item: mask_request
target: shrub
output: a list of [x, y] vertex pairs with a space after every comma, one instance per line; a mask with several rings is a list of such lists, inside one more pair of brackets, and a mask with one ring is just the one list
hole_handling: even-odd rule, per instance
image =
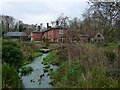
[[2, 43], [3, 47], [5, 45], [13, 46], [17, 48], [21, 48], [20, 47], [17, 43], [13, 41], [3, 40]]
[[23, 54], [20, 49], [10, 45], [3, 45], [2, 50], [2, 54], [3, 62], [10, 64], [10, 65], [14, 65], [16, 67], [20, 66], [22, 62], [23, 58]]
[[111, 62], [115, 61], [116, 57], [117, 59], [117, 53], [116, 55], [115, 51], [108, 49], [107, 48], [104, 52], [105, 54], [109, 60]]
[[33, 43], [23, 42], [25, 43], [21, 42], [19, 44], [23, 53], [26, 60], [33, 61], [35, 57], [34, 53], [37, 52], [38, 52], [39, 49], [38, 46], [37, 46]]
[[22, 82], [21, 82], [17, 72], [15, 68], [13, 67], [11, 67], [7, 64], [3, 64], [2, 67], [2, 87], [5, 88], [22, 88]]

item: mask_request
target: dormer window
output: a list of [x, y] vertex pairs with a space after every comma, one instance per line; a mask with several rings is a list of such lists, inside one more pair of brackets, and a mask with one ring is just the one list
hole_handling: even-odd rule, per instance
[[96, 35], [99, 37], [100, 37], [100, 35]]

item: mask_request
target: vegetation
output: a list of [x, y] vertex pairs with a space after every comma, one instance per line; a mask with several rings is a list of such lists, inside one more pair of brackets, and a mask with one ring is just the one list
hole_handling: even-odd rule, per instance
[[[23, 54], [21, 50], [20, 49], [19, 47], [18, 49], [18, 45], [14, 42], [7, 41], [3, 41], [2, 53], [3, 59], [3, 63], [11, 64], [9, 65], [11, 66], [12, 65], [16, 67], [20, 66], [23, 60]], [[14, 57], [13, 58], [13, 56], [14, 56]]]
[[22, 51], [24, 55], [25, 59], [25, 60], [32, 61], [33, 61], [36, 56], [35, 55], [36, 51], [37, 53], [40, 47], [36, 46], [33, 42], [18, 42], [18, 44], [19, 44]]
[[[37, 52], [38, 48], [37, 46], [35, 47], [33, 46], [36, 46], [32, 43], [28, 44], [28, 42], [16, 42], [5, 40], [3, 40], [2, 45], [2, 55], [3, 65], [2, 72], [3, 70], [2, 76], [4, 76], [3, 81], [2, 79], [3, 84], [3, 88], [18, 88], [22, 87], [21, 83], [22, 83], [18, 75], [18, 72], [16, 70], [21, 66], [31, 63], [32, 60], [37, 56], [39, 55], [37, 54], [42, 55], [41, 53], [36, 53], [35, 52]], [[32, 68], [30, 67], [22, 67], [21, 73], [24, 75], [31, 72], [32, 70]], [[36, 54], [34, 56], [34, 52]], [[7, 70], [4, 68], [8, 68]]]
[[49, 70], [50, 69], [46, 68], [42, 70], [45, 72], [48, 72]]
[[22, 66], [24, 66], [31, 63], [31, 61], [25, 60], [24, 60], [22, 64]]
[[3, 56], [2, 61], [3, 59], [2, 66], [2, 80], [3, 88], [20, 88], [22, 87], [22, 83], [18, 75], [18, 72], [16, 70], [20, 65], [21, 67], [21, 65], [23, 61], [24, 56], [23, 55], [22, 50], [21, 52], [20, 48], [17, 43], [11, 41], [3, 40], [2, 47], [2, 58]]
[[44, 68], [50, 68], [50, 65], [45, 65]]
[[114, 43], [113, 42], [109, 43], [100, 43], [96, 45], [98, 46], [102, 47], [100, 46], [105, 47], [117, 47], [118, 45], [118, 43]]
[[113, 82], [111, 78], [107, 76], [105, 72], [106, 72], [104, 67], [98, 66], [92, 67], [91, 70], [85, 70], [87, 69], [83, 66], [82, 65], [80, 61], [73, 61], [73, 62], [69, 64], [65, 64], [60, 67], [57, 71], [52, 73], [52, 75], [55, 80], [54, 84], [55, 83], [56, 83], [54, 87], [61, 88], [72, 88], [70, 87], [75, 88], [109, 88], [107, 87], [111, 88], [115, 88], [114, 87], [118, 88], [118, 80], [113, 80]]
[[29, 73], [33, 70], [32, 67], [22, 67], [20, 72], [21, 72], [22, 75], [25, 75]]
[[[120, 76], [119, 75], [120, 71], [118, 68], [118, 60], [117, 53], [116, 49], [112, 48], [109, 48], [97, 47], [94, 45], [89, 44], [87, 44], [82, 45], [72, 45], [72, 47], [69, 46], [65, 49], [57, 52], [57, 54], [56, 58], [62, 60], [62, 64], [60, 61], [60, 67], [56, 70], [58, 71], [53, 71], [50, 73], [50, 77], [53, 78], [53, 82], [52, 82], [55, 88], [118, 88], [119, 86], [119, 85], [118, 81], [120, 80]], [[68, 52], [66, 51], [70, 51], [68, 56], [67, 57]], [[75, 48], [72, 48], [73, 47]]]
[[21, 82], [17, 72], [15, 68], [12, 66], [12, 67], [7, 64], [2, 64], [2, 88], [21, 88], [22, 86], [22, 82]]
[[47, 65], [48, 63], [49, 62], [43, 61], [42, 60], [41, 64]]
[[40, 52], [38, 52], [34, 53], [35, 58], [36, 57], [41, 56], [44, 54]]
[[48, 62], [54, 65], [59, 65], [59, 63], [57, 62], [59, 62], [56, 56], [57, 51], [52, 51], [54, 52], [50, 52], [49, 55], [44, 58], [42, 63], [46, 64]]

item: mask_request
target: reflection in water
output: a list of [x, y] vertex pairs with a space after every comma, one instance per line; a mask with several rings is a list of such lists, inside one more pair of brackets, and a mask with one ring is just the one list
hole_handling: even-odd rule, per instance
[[[43, 54], [42, 56], [35, 58], [35, 60], [30, 64], [26, 65], [26, 67], [32, 67], [33, 69], [33, 71], [29, 74], [25, 75], [27, 76], [23, 76], [21, 77], [23, 84], [23, 88], [52, 88], [52, 85], [48, 84], [51, 82], [51, 79], [48, 75], [47, 77], [48, 72], [44, 73], [43, 71], [44, 67], [43, 69], [44, 65], [40, 63], [43, 61], [43, 57], [44, 58], [49, 54], [47, 53], [48, 54]], [[57, 66], [54, 66], [50, 64], [51, 68], [53, 68], [53, 70], [56, 70], [57, 68]], [[40, 80], [40, 75], [41, 75], [44, 74], [44, 75]]]

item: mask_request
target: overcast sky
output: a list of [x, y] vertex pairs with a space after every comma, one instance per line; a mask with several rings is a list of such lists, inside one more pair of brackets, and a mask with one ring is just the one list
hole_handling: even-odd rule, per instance
[[36, 0], [31, 0], [33, 1], [27, 0], [28, 1], [22, 0], [17, 0], [19, 1], [12, 0], [11, 2], [6, 0], [2, 1], [4, 2], [0, 2], [0, 14], [8, 15], [12, 16], [17, 19], [21, 20], [25, 23], [30, 24], [38, 24], [43, 23], [44, 25], [48, 22], [54, 21], [61, 13], [63, 13], [68, 16], [72, 18], [75, 17], [82, 18], [81, 15], [85, 10], [87, 7], [88, 9], [88, 3], [87, 5], [86, 0], [41, 0], [43, 1], [39, 0], [40, 1]]

